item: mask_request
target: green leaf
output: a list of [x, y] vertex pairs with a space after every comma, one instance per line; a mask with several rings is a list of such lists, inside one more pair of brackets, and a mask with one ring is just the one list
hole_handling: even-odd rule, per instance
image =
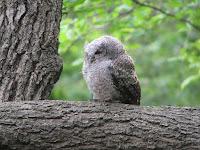
[[182, 90], [191, 83], [196, 81], [199, 80], [200, 76], [200, 74], [196, 74], [198, 75], [194, 75], [190, 76], [183, 81], [181, 85], [181, 88]]
[[137, 49], [141, 47], [141, 45], [137, 43], [132, 43], [128, 45], [131, 50], [133, 50]]
[[184, 56], [175, 56], [177, 57], [172, 57], [167, 59], [168, 63], [169, 62], [181, 61], [185, 60], [186, 57]]
[[128, 6], [133, 7], [133, 1], [131, 0], [122, 0], [122, 2]]
[[73, 8], [74, 7], [81, 4], [85, 2], [85, 0], [78, 0], [73, 4]]
[[64, 0], [63, 2], [63, 6], [68, 7], [73, 6], [76, 1], [77, 0]]
[[163, 14], [158, 14], [154, 16], [153, 16], [149, 22], [149, 23], [154, 25], [155, 24], [159, 24], [165, 17], [165, 15]]
[[90, 12], [94, 10], [94, 8], [86, 8], [88, 9], [83, 9], [75, 11], [72, 12], [78, 14], [79, 13], [83, 13]]
[[181, 7], [182, 5], [182, 3], [176, 0], [172, 0], [174, 1], [171, 1], [171, 5], [174, 7]]
[[123, 28], [119, 31], [124, 32], [129, 32], [130, 33], [134, 31], [134, 29], [132, 28]]
[[72, 66], [77, 66], [82, 64], [84, 60], [82, 59], [84, 58], [80, 58], [76, 59], [76, 60], [72, 62]]
[[187, 54], [187, 49], [186, 48], [182, 48], [180, 51], [180, 56], [186, 56]]

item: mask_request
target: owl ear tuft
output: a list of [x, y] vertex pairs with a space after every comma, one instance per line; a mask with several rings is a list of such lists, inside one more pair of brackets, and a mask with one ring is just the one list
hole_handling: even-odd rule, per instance
[[89, 43], [90, 42], [85, 42], [84, 48], [86, 49], [86, 48]]

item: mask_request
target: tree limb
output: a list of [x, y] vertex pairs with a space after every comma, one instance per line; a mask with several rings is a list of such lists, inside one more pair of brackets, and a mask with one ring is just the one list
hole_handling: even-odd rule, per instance
[[24, 102], [3, 102], [0, 106], [0, 149], [17, 149], [30, 150], [35, 149], [39, 150], [44, 149], [135, 149], [186, 149], [199, 149], [200, 145], [200, 108], [190, 107], [158, 106], [159, 107], [137, 106], [125, 104], [113, 103], [83, 102], [55, 101], [26, 101]]

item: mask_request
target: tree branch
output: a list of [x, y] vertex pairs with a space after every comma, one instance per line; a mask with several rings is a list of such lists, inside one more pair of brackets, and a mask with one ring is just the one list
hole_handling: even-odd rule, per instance
[[154, 6], [139, 2], [138, 0], [132, 0], [132, 1], [141, 6], [148, 7], [160, 12], [170, 17], [173, 17], [180, 21], [183, 22], [185, 22], [189, 24], [195, 28], [196, 29], [200, 31], [200, 27], [194, 24], [190, 21], [186, 19], [182, 18], [178, 19], [179, 18], [176, 18], [176, 15], [169, 13], [168, 13], [161, 9]]
[[200, 146], [200, 108], [190, 107], [158, 106], [159, 107], [139, 106], [125, 104], [113, 103], [86, 102], [60, 101], [35, 101], [13, 102], [5, 102], [0, 104], [0, 149], [20, 149], [27, 150], [58, 149], [108, 149], [132, 149], [136, 150], [141, 149], [188, 149], [197, 150]]

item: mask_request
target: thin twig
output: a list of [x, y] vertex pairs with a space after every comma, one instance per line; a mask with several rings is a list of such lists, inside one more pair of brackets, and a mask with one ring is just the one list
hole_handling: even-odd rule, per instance
[[176, 18], [176, 15], [169, 13], [168, 13], [161, 9], [154, 6], [139, 2], [138, 0], [132, 0], [132, 1], [141, 6], [148, 7], [160, 12], [168, 16], [173, 17], [180, 21], [185, 22], [186, 22], [195, 28], [200, 31], [200, 26], [198, 26], [194, 24], [190, 21], [186, 19], [182, 18], [180, 19]]

